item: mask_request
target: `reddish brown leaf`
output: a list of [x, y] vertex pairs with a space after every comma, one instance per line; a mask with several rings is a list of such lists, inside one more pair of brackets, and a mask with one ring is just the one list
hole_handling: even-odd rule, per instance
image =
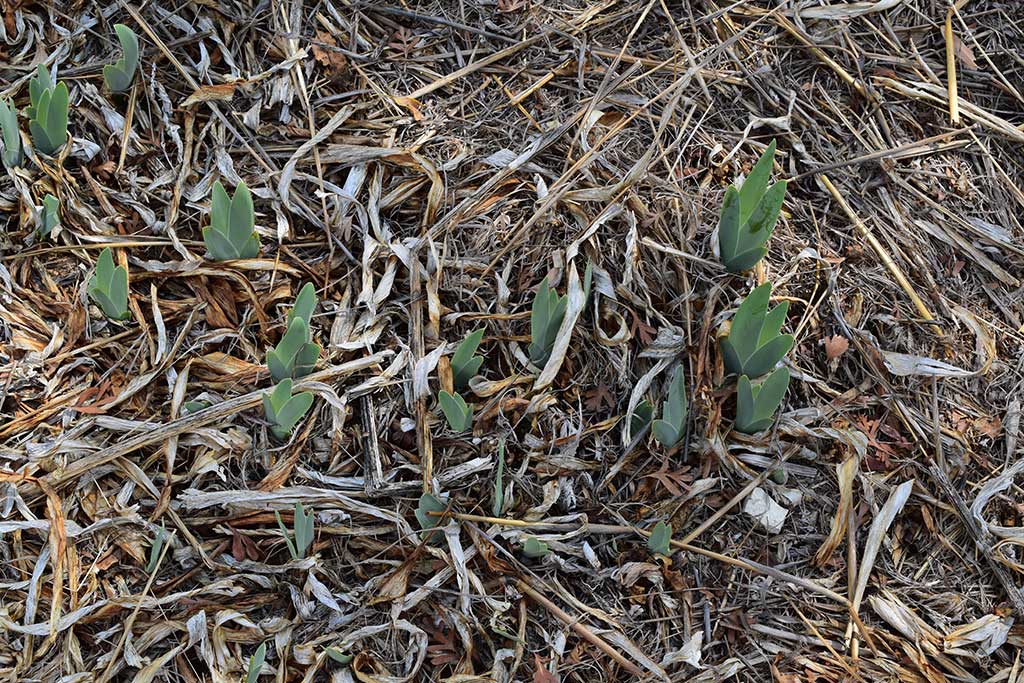
[[825, 349], [826, 355], [829, 361], [836, 360], [849, 350], [849, 340], [842, 336], [838, 335], [823, 338], [821, 342]]

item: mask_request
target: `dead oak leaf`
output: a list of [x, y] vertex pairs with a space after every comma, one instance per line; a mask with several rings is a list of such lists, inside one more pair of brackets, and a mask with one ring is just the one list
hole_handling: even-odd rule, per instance
[[849, 348], [849, 340], [841, 335], [834, 335], [830, 337], [827, 336], [822, 338], [821, 343], [825, 347], [826, 356], [829, 361], [833, 361], [837, 359], [847, 352]]
[[533, 683], [560, 683], [560, 679], [557, 675], [552, 673], [545, 668], [543, 661], [539, 655], [535, 653], [534, 655], [535, 661], [535, 668], [533, 678]]

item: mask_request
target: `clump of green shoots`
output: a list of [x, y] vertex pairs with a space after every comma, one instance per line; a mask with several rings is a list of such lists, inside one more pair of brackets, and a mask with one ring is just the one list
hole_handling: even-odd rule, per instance
[[652, 430], [656, 440], [666, 448], [671, 448], [680, 442], [684, 435], [688, 411], [688, 407], [686, 391], [682, 368], [678, 366], [669, 387], [667, 400], [662, 403], [662, 418], [654, 421], [652, 425]]
[[762, 431], [770, 427], [773, 421], [773, 416], [783, 400], [790, 381], [790, 374], [786, 367], [780, 367], [759, 384], [753, 385], [746, 375], [740, 377], [737, 384], [737, 406], [736, 429], [743, 433], [752, 434]]
[[733, 273], [740, 273], [751, 268], [767, 254], [765, 246], [778, 220], [786, 189], [786, 181], [777, 182], [769, 188], [768, 184], [776, 146], [773, 140], [738, 190], [732, 185], [726, 191], [719, 222], [719, 251], [721, 259], [727, 270]]
[[309, 392], [302, 392], [292, 396], [292, 389], [293, 383], [291, 379], [284, 379], [270, 391], [263, 394], [263, 402], [264, 410], [274, 436], [282, 440], [287, 439], [298, 421], [304, 416], [311, 406], [313, 401], [313, 395]]
[[307, 513], [300, 501], [295, 504], [293, 524], [294, 532], [290, 535], [278, 511], [275, 511], [275, 517], [288, 548], [292, 560], [300, 560], [306, 557], [306, 553], [311, 546], [315, 536], [315, 515], [311, 507]]
[[129, 317], [127, 298], [128, 288], [128, 276], [126, 267], [114, 265], [111, 249], [107, 247], [101, 253], [98, 259], [96, 269], [87, 287], [87, 292], [89, 296], [99, 307], [108, 318], [115, 320], [123, 320]]
[[531, 343], [529, 347], [530, 361], [539, 367], [545, 365], [550, 357], [559, 329], [563, 321], [568, 303], [567, 295], [559, 296], [554, 288], [548, 287], [548, 280], [544, 277], [537, 291], [532, 308], [531, 317]]
[[139, 45], [137, 36], [130, 28], [123, 24], [115, 24], [114, 28], [121, 46], [123, 54], [121, 58], [114, 63], [104, 66], [103, 71], [104, 79], [109, 89], [115, 93], [126, 92], [131, 86], [139, 61]]
[[61, 81], [54, 86], [49, 71], [41, 63], [37, 68], [37, 73], [29, 80], [30, 106], [25, 110], [29, 120], [29, 128], [36, 149], [45, 155], [52, 155], [67, 142], [69, 95], [67, 85]]
[[300, 378], [310, 373], [314, 368], [321, 350], [319, 345], [311, 342], [310, 321], [316, 302], [315, 288], [312, 283], [307, 283], [301, 290], [287, 319], [288, 329], [278, 345], [267, 351], [267, 367], [275, 381]]
[[453, 432], [460, 433], [467, 431], [471, 428], [473, 420], [473, 408], [466, 403], [462, 396], [457, 393], [453, 394], [442, 390], [439, 394], [439, 403], [449, 425]]
[[483, 362], [483, 358], [475, 355], [484, 334], [484, 329], [478, 329], [468, 335], [464, 341], [458, 346], [451, 359], [451, 364], [454, 388], [459, 391], [465, 388], [472, 377], [476, 375]]
[[219, 261], [254, 258], [258, 255], [260, 247], [258, 236], [254, 230], [255, 222], [254, 207], [250, 191], [244, 182], [240, 182], [233, 197], [229, 197], [222, 184], [218, 180], [213, 186], [211, 206], [210, 225], [202, 231], [205, 244], [211, 257]]
[[10, 168], [20, 166], [23, 160], [22, 145], [16, 110], [9, 101], [0, 99], [0, 134], [4, 147], [2, 158], [5, 165]]
[[780, 334], [781, 326], [785, 321], [789, 302], [783, 302], [769, 312], [768, 308], [772, 285], [766, 282], [753, 290], [741, 304], [732, 321], [728, 335], [720, 340], [724, 363], [728, 372], [753, 378], [759, 377], [770, 371], [785, 355], [794, 344], [793, 335]]

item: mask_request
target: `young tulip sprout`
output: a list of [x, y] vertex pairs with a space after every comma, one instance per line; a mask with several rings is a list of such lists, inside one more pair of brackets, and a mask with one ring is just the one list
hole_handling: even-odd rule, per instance
[[297, 297], [294, 305], [287, 317], [288, 329], [278, 345], [268, 350], [266, 359], [268, 368], [275, 382], [288, 378], [298, 379], [312, 372], [322, 350], [318, 344], [312, 343], [309, 322], [316, 305], [315, 289], [311, 283], [307, 283], [302, 289]]
[[484, 332], [483, 328], [470, 333], [467, 337], [457, 348], [451, 359], [451, 366], [453, 374], [453, 382], [456, 390], [462, 390], [467, 386], [470, 379], [477, 374], [484, 358], [474, 355], [482, 339]]
[[130, 28], [122, 24], [115, 24], [114, 28], [121, 46], [123, 54], [121, 58], [112, 64], [104, 66], [103, 71], [104, 79], [109, 89], [115, 93], [121, 93], [127, 91], [131, 86], [139, 61], [139, 45], [137, 36]]
[[128, 291], [128, 274], [125, 267], [114, 265], [111, 249], [107, 247], [100, 253], [95, 272], [90, 281], [87, 288], [88, 295], [100, 308], [107, 317], [114, 320], [123, 320], [129, 317], [127, 297]]
[[786, 189], [786, 181], [780, 181], [767, 188], [776, 147], [774, 139], [738, 190], [732, 185], [726, 191], [719, 222], [719, 250], [722, 261], [728, 271], [738, 273], [748, 270], [764, 257], [767, 251], [765, 246], [777, 223]]
[[669, 388], [667, 400], [662, 404], [662, 419], [655, 420], [652, 425], [652, 430], [657, 441], [666, 448], [671, 448], [678, 444], [684, 436], [688, 410], [686, 391], [682, 368], [678, 367], [675, 372]]
[[456, 433], [461, 433], [466, 431], [471, 428], [473, 419], [473, 410], [458, 393], [452, 394], [442, 390], [439, 395], [439, 402], [442, 410], [452, 431]]
[[254, 229], [254, 209], [251, 193], [243, 181], [238, 184], [233, 199], [229, 197], [222, 184], [218, 181], [213, 185], [210, 220], [210, 225], [201, 232], [207, 249], [212, 258], [219, 261], [255, 258], [259, 253], [260, 246], [258, 237]]
[[43, 154], [52, 155], [67, 142], [69, 95], [67, 86], [62, 82], [52, 85], [50, 73], [43, 64], [38, 64], [37, 73], [29, 80], [30, 106], [25, 110], [29, 120], [29, 129], [36, 149]]
[[784, 367], [780, 367], [758, 385], [753, 385], [745, 374], [740, 377], [737, 384], [737, 416], [735, 425], [737, 430], [744, 433], [752, 434], [768, 429], [772, 425], [775, 413], [784, 398], [790, 379], [790, 372]]
[[539, 367], [546, 364], [551, 354], [560, 327], [566, 312], [568, 301], [568, 296], [559, 296], [556, 291], [548, 286], [547, 278], [543, 278], [535, 296], [531, 314], [531, 343], [529, 349], [530, 361]]
[[313, 401], [313, 395], [307, 391], [292, 396], [292, 379], [284, 379], [270, 391], [263, 394], [263, 404], [266, 416], [271, 426], [272, 433], [279, 439], [287, 439], [296, 424], [308, 411]]
[[275, 517], [291, 556], [293, 560], [300, 560], [306, 557], [306, 552], [311, 546], [315, 537], [315, 515], [312, 509], [307, 512], [300, 502], [296, 502], [294, 512], [294, 533], [290, 535], [278, 511], [275, 510]]
[[726, 370], [730, 373], [756, 378], [768, 373], [785, 355], [794, 344], [793, 335], [780, 334], [781, 326], [785, 321], [789, 302], [783, 302], [768, 312], [772, 284], [767, 282], [752, 291], [741, 304], [732, 321], [728, 335], [719, 341]]

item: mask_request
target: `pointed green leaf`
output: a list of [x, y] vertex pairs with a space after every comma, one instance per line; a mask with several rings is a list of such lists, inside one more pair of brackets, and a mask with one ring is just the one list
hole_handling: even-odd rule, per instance
[[67, 138], [69, 95], [67, 85], [62, 82], [57, 84], [49, 103], [47, 119], [45, 125], [50, 141], [57, 143], [57, 148], [64, 144]]
[[289, 432], [293, 429], [296, 424], [306, 413], [310, 408], [313, 402], [313, 394], [309, 392], [302, 392], [291, 397], [283, 407], [277, 411], [276, 421], [277, 426]]
[[665, 420], [659, 419], [652, 422], [652, 431], [656, 440], [666, 448], [672, 448], [678, 443], [682, 436], [675, 426]]
[[51, 234], [52, 230], [58, 226], [60, 222], [59, 207], [59, 201], [51, 194], [46, 194], [43, 201], [42, 221], [42, 225], [39, 230], [40, 237], [45, 237]]
[[645, 400], [637, 405], [631, 417], [630, 426], [630, 433], [633, 438], [642, 431], [651, 421], [653, 417], [653, 405], [648, 401]]
[[301, 318], [309, 326], [311, 322], [312, 315], [317, 303], [317, 299], [315, 291], [315, 287], [311, 282], [305, 284], [296, 297], [295, 302], [291, 310], [288, 314], [286, 322], [290, 325], [293, 318]]
[[325, 651], [328, 657], [343, 666], [349, 665], [354, 658], [354, 656], [346, 653], [335, 647], [329, 647], [325, 649]]
[[439, 394], [439, 402], [450, 428], [456, 433], [460, 433], [468, 429], [472, 422], [472, 410], [458, 393], [452, 394], [442, 390]]
[[719, 341], [724, 366], [728, 374], [737, 374], [742, 372], [743, 364], [733, 345], [728, 337], [722, 337]]
[[471, 362], [483, 337], [484, 331], [482, 328], [471, 332], [462, 343], [460, 343], [451, 359], [451, 364], [456, 373], [459, 373], [461, 369]]
[[771, 293], [772, 285], [766, 282], [752, 291], [744, 300], [739, 307], [730, 327], [729, 338], [740, 358], [744, 360], [756, 350]]
[[215, 181], [212, 190], [211, 205], [210, 224], [225, 240], [229, 240], [229, 221], [231, 201], [225, 189], [220, 181]]
[[127, 301], [128, 285], [128, 280], [127, 271], [123, 266], [119, 266], [114, 269], [111, 279], [108, 295], [112, 303], [116, 307], [117, 315], [114, 317], [123, 318], [128, 311]]
[[750, 377], [759, 377], [770, 371], [788, 352], [794, 344], [794, 339], [792, 335], [781, 335], [771, 340], [759, 348], [743, 365], [743, 372]]
[[754, 167], [743, 183], [739, 193], [740, 205], [741, 209], [739, 224], [742, 225], [746, 223], [767, 188], [773, 163], [776, 147], [776, 141], [772, 140], [765, 151], [759, 158]]
[[[763, 245], [770, 236], [778, 220], [787, 187], [786, 181], [779, 181], [770, 188], [758, 202], [741, 232], [741, 247], [750, 248]], [[747, 245], [742, 244], [745, 238]]]
[[[138, 39], [133, 30], [123, 24], [115, 24], [114, 28], [124, 55], [114, 64], [119, 73], [118, 88], [110, 87], [114, 92], [122, 92], [128, 89], [134, 77], [139, 61], [139, 48]], [[112, 85], [108, 79], [108, 86]], [[106, 74], [106, 67], [103, 72]]]
[[461, 389], [466, 387], [471, 379], [477, 374], [483, 362], [483, 357], [478, 356], [472, 358], [464, 365], [459, 368], [457, 372], [453, 373], [453, 380], [456, 389]]
[[682, 367], [677, 367], [670, 385], [667, 399], [663, 406], [663, 418], [673, 426], [677, 432], [682, 432], [687, 414], [687, 404], [685, 384]]
[[256, 652], [250, 660], [246, 679], [246, 683], [256, 683], [260, 675], [261, 670], [265, 661], [267, 647], [266, 643], [262, 643], [259, 647]]
[[762, 382], [758, 390], [755, 402], [755, 416], [759, 419], [772, 419], [776, 411], [783, 401], [790, 382], [790, 374], [787, 368], [783, 366], [777, 369]]
[[739, 193], [735, 187], [731, 186], [726, 189], [719, 221], [719, 250], [721, 258], [726, 267], [732, 270], [729, 265], [738, 248], [739, 232], [741, 223], [739, 219], [740, 211], [740, 200]]
[[295, 358], [292, 376], [296, 378], [300, 378], [309, 374], [314, 370], [322, 348], [317, 344], [309, 343], [303, 345]]
[[647, 540], [647, 548], [653, 554], [667, 556], [671, 555], [670, 544], [672, 533], [672, 527], [664, 522], [658, 522], [655, 526]]
[[209, 254], [214, 260], [221, 261], [234, 260], [241, 257], [232, 243], [218, 231], [213, 225], [203, 229], [202, 233], [205, 245]]
[[785, 300], [778, 305], [766, 314], [762, 326], [761, 332], [758, 338], [758, 346], [762, 345], [780, 334], [781, 328], [785, 321], [788, 312], [789, 302]]
[[257, 233], [253, 232], [240, 250], [239, 254], [239, 258], [246, 259], [256, 258], [259, 254], [260, 246], [259, 239]]
[[254, 224], [254, 208], [251, 194], [245, 182], [240, 182], [236, 188], [230, 207], [229, 238], [235, 245], [241, 245], [252, 235]]
[[531, 340], [536, 345], [540, 345], [548, 323], [550, 298], [547, 278], [545, 277], [540, 284], [534, 298], [531, 314]]
[[279, 381], [269, 394], [272, 406], [273, 406], [275, 415], [280, 411], [291, 397], [293, 383], [290, 378], [286, 378]]
[[0, 99], [0, 133], [2, 137], [4, 146], [3, 161], [8, 167], [12, 168], [21, 165], [23, 159], [20, 133], [16, 111], [9, 101]]

